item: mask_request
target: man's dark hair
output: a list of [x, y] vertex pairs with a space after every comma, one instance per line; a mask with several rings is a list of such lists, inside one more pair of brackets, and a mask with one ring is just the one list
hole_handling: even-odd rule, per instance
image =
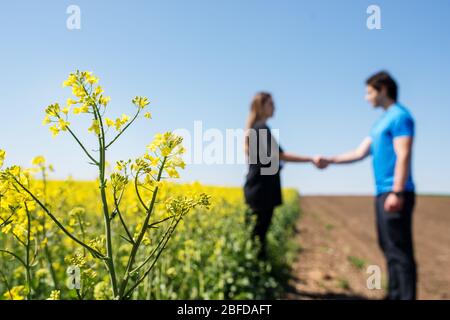
[[372, 87], [378, 91], [381, 92], [382, 88], [386, 88], [387, 96], [392, 99], [396, 102], [398, 97], [398, 87], [395, 81], [388, 72], [384, 71], [382, 71], [373, 75], [366, 80], [366, 84]]

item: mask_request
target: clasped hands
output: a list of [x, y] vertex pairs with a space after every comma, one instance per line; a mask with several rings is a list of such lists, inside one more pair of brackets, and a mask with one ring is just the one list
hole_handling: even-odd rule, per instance
[[317, 156], [313, 157], [311, 162], [319, 169], [324, 169], [328, 167], [329, 165], [333, 163], [333, 160], [330, 158], [325, 157], [321, 156]]

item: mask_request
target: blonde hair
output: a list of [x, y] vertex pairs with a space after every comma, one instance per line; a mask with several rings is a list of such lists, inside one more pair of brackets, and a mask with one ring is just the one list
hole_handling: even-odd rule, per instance
[[245, 153], [248, 157], [249, 149], [249, 130], [253, 127], [256, 122], [260, 121], [265, 118], [265, 113], [264, 106], [267, 101], [272, 98], [271, 94], [266, 92], [260, 92], [255, 95], [253, 99], [250, 107], [250, 111], [247, 120], [245, 130], [245, 136], [244, 147]]

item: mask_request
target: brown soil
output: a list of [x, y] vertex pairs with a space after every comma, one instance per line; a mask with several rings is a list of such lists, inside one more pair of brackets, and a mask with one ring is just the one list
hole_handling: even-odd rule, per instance
[[[319, 196], [317, 197], [301, 197], [301, 217], [297, 225], [297, 237], [300, 247], [298, 257], [293, 269], [293, 278], [290, 283], [291, 287], [287, 295], [287, 299], [379, 299], [384, 297], [387, 281], [387, 277], [384, 258], [378, 246], [375, 229], [374, 201], [372, 197], [344, 196], [337, 197]], [[450, 299], [450, 197], [419, 196], [414, 216], [414, 237], [419, 280], [418, 285], [418, 299]], [[365, 269], [370, 265], [378, 265], [382, 271], [382, 290], [369, 290], [366, 284], [368, 276]]]

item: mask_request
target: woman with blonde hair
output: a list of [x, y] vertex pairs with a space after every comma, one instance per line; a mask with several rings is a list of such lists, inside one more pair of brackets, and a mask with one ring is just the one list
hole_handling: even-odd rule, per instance
[[314, 159], [311, 157], [297, 155], [285, 152], [278, 144], [266, 123], [269, 118], [273, 117], [275, 108], [271, 94], [264, 92], [259, 92], [254, 96], [246, 125], [245, 146], [245, 151], [249, 165], [249, 168], [244, 187], [245, 200], [251, 210], [252, 214], [256, 215], [256, 222], [253, 233], [254, 237], [258, 237], [261, 244], [260, 258], [266, 257], [266, 237], [275, 207], [282, 204], [282, 198], [280, 178], [281, 161], [303, 163], [307, 162], [314, 163]]

